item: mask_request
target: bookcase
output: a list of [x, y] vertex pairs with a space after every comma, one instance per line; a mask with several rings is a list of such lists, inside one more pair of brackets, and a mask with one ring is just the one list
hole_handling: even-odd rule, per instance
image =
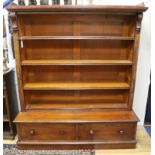
[[18, 140], [17, 145], [19, 149], [92, 149], [109, 148], [113, 149], [118, 148], [134, 148], [136, 145], [136, 128], [138, 119], [132, 108], [135, 83], [136, 71], [142, 14], [148, 9], [143, 6], [105, 6], [89, 5], [81, 6], [77, 5], [73, 6], [67, 5], [62, 6], [58, 5], [26, 6], [20, 6], [12, 4], [7, 8], [10, 12], [13, 34], [17, 71], [21, 107], [21, 111], [15, 119], [18, 135]]

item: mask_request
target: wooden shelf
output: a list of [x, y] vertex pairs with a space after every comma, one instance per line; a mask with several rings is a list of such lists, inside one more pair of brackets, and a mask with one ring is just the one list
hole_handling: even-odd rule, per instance
[[78, 111], [71, 111], [65, 110], [67, 111], [36, 111], [20, 112], [17, 116], [14, 122], [22, 123], [24, 122], [28, 123], [35, 122], [40, 123], [38, 122], [45, 123], [57, 123], [63, 122], [68, 123], [79, 122], [77, 123], [84, 122], [106, 122], [134, 122], [138, 121], [138, 119], [134, 112], [130, 111], [123, 111], [125, 110], [120, 111], [116, 110], [118, 111], [112, 110], [114, 111], [96, 110], [92, 111], [88, 110]]
[[132, 65], [132, 61], [128, 60], [25, 60], [21, 62], [22, 66], [32, 66], [47, 65]]
[[134, 37], [122, 36], [23, 36], [18, 38], [20, 39], [18, 40], [68, 40], [66, 39], [72, 40], [76, 39], [77, 41], [77, 39], [80, 40], [134, 40]]
[[[87, 5], [28, 5], [30, 6], [22, 5], [16, 5], [13, 3], [7, 7], [7, 10], [12, 11], [17, 11], [24, 14], [28, 14], [32, 12], [30, 11], [36, 12], [34, 11], [39, 11], [39, 13], [44, 11], [57, 12], [55, 11], [63, 12], [67, 12], [71, 13], [76, 11], [79, 12], [91, 12], [91, 13], [95, 11], [95, 13], [100, 12], [98, 13], [105, 12], [111, 12], [118, 13], [116, 12], [133, 13], [142, 13], [142, 12], [147, 10], [149, 8], [142, 5], [131, 6], [127, 5], [126, 6], [118, 5], [112, 6], [114, 5], [95, 5], [91, 4]], [[37, 13], [38, 15], [38, 12]]]
[[124, 82], [112, 82], [106, 83], [108, 82], [104, 83], [62, 83], [58, 82], [60, 83], [26, 83], [24, 86], [24, 90], [85, 90], [102, 89], [129, 89], [129, 84]]

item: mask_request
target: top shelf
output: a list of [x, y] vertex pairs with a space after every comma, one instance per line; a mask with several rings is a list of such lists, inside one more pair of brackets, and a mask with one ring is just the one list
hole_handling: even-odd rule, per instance
[[90, 12], [101, 13], [112, 12], [117, 13], [115, 12], [124, 13], [141, 13], [147, 10], [148, 8], [143, 5], [132, 6], [124, 5], [96, 5], [92, 4], [84, 5], [34, 5], [24, 6], [18, 5], [14, 3], [10, 3], [12, 4], [7, 7], [7, 10], [12, 11], [22, 12], [22, 11], [26, 12], [30, 11], [35, 12], [39, 11], [62, 12]]
[[18, 40], [134, 40], [134, 37], [120, 36], [23, 36], [18, 38], [20, 39]]

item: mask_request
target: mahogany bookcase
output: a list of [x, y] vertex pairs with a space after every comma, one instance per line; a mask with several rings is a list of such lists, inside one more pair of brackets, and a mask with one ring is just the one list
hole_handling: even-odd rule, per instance
[[81, 6], [77, 5], [73, 6], [67, 5], [62, 6], [58, 5], [26, 6], [19, 6], [12, 3], [8, 8], [10, 15], [12, 26], [18, 81], [21, 107], [21, 111], [15, 119], [18, 135], [18, 140], [17, 145], [19, 149], [84, 149], [131, 148], [135, 148], [136, 144], [136, 128], [138, 119], [132, 109], [135, 83], [138, 52], [142, 15], [147, 8], [143, 6], [102, 6], [89, 5]]

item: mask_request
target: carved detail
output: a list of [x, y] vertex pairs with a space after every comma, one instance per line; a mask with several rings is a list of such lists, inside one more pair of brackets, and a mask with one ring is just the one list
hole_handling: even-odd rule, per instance
[[18, 31], [17, 21], [17, 17], [15, 12], [10, 12], [10, 16], [9, 14], [11, 22], [11, 31], [13, 32]]
[[140, 32], [141, 28], [141, 23], [143, 16], [143, 14], [138, 14], [137, 18], [136, 29], [137, 32]]

